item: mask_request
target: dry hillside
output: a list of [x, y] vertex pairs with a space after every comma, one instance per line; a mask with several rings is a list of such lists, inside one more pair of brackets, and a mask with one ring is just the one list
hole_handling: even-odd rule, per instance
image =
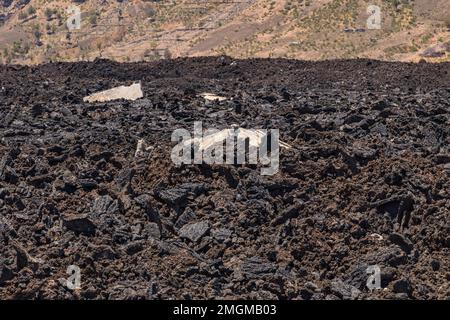
[[[276, 57], [314, 60], [338, 58], [371, 58], [394, 61], [418, 61], [423, 58], [432, 61], [448, 61], [450, 45], [450, 0], [272, 0], [249, 0], [229, 1], [217, 0], [135, 1], [103, 0], [0, 0], [0, 39], [1, 61], [19, 63], [37, 63], [49, 61], [68, 61], [89, 60], [100, 57], [124, 61], [151, 60], [170, 57], [215, 55], [224, 54], [237, 58], [260, 57]], [[378, 5], [381, 9], [381, 30], [370, 30], [365, 26], [369, 16], [366, 9], [370, 5]], [[67, 8], [76, 4], [81, 10], [81, 28], [77, 30], [68, 30], [66, 23], [68, 16]]]

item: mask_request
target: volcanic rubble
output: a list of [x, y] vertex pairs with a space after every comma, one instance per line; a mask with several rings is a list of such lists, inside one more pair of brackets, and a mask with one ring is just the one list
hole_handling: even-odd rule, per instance
[[[396, 63], [365, 60], [310, 62], [276, 59], [233, 60], [228, 57], [210, 57], [123, 64], [105, 60], [73, 63], [53, 63], [37, 66], [0, 66], [0, 299], [377, 299], [449, 299], [450, 125], [450, 63]], [[202, 121], [204, 128], [224, 129], [234, 125], [244, 128], [280, 129], [280, 139], [292, 147], [280, 150], [280, 172], [272, 176], [261, 175], [260, 165], [197, 164], [177, 166], [171, 160], [171, 133], [180, 127], [192, 131], [194, 121]], [[83, 98], [93, 93], [141, 81], [144, 97], [134, 101], [83, 102]], [[81, 289], [72, 290], [67, 287], [67, 268], [73, 264], [81, 269]], [[368, 266], [379, 266], [381, 273], [381, 289], [367, 288]], [[204, 92], [222, 99], [205, 99]], [[136, 153], [138, 141], [146, 146]]]

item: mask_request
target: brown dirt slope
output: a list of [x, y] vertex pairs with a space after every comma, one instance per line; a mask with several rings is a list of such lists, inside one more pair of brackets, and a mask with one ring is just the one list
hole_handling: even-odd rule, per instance
[[[146, 61], [170, 57], [228, 55], [236, 58], [275, 57], [315, 60], [351, 58], [368, 58], [392, 61], [418, 61], [423, 58], [433, 62], [448, 61], [450, 45], [450, 0], [391, 0], [387, 1], [349, 0], [292, 0], [194, 1], [187, 0], [165, 1], [97, 1], [41, 0], [21, 1], [1, 0], [0, 8], [0, 49], [3, 62], [35, 64], [45, 61], [69, 61], [90, 60], [100, 57], [123, 61]], [[77, 4], [82, 12], [81, 29], [71, 32], [66, 27], [67, 7]], [[366, 23], [369, 17], [367, 10], [368, 5], [378, 5], [381, 10], [381, 30], [367, 30]]]

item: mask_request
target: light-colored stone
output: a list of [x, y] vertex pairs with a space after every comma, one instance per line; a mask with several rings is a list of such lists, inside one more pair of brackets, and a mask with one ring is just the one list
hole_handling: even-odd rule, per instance
[[104, 91], [98, 92], [83, 98], [83, 101], [91, 103], [98, 102], [103, 102], [121, 99], [129, 100], [133, 101], [143, 97], [143, 94], [140, 83], [136, 83], [129, 86], [121, 86], [110, 89]]
[[210, 93], [208, 93], [204, 92], [206, 93], [201, 93], [200, 96], [202, 96], [205, 100], [212, 101], [223, 101], [227, 99], [228, 98], [220, 96]]
[[[249, 138], [249, 141], [252, 147], [260, 147], [262, 144], [264, 139], [266, 139], [266, 133], [261, 130], [252, 130], [243, 128], [239, 128], [235, 131], [234, 129], [225, 129], [213, 134], [211, 134], [201, 138], [195, 138], [184, 141], [184, 145], [189, 145], [193, 144], [198, 146], [199, 150], [204, 150], [209, 148], [222, 142], [227, 139], [235, 139], [231, 137], [236, 136], [241, 139]], [[279, 140], [280, 147], [287, 149], [293, 148], [288, 144]]]

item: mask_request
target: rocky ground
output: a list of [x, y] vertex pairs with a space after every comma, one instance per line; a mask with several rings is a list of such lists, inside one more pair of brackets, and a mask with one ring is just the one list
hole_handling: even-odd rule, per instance
[[[82, 63], [55, 63], [36, 67], [0, 66], [0, 299], [239, 299], [449, 299], [450, 125], [450, 64], [413, 64], [381, 62], [365, 60], [310, 62], [283, 60], [236, 60], [224, 57], [187, 59], [149, 63], [121, 64], [104, 60]], [[203, 121], [204, 127], [221, 129], [236, 124], [246, 128], [276, 128], [292, 149], [281, 149], [279, 174], [262, 177], [257, 165], [173, 165], [170, 158], [172, 131], [180, 127], [193, 131], [193, 121]], [[140, 79], [145, 97], [139, 100], [87, 104], [81, 99], [90, 93], [120, 85], [128, 85]], [[81, 289], [72, 291], [66, 287], [67, 269], [71, 264], [81, 267]], [[368, 266], [380, 266], [382, 289], [370, 291], [366, 286]], [[207, 91], [228, 98], [222, 101], [208, 102], [198, 94]], [[137, 141], [144, 138], [150, 149], [135, 156]]]

